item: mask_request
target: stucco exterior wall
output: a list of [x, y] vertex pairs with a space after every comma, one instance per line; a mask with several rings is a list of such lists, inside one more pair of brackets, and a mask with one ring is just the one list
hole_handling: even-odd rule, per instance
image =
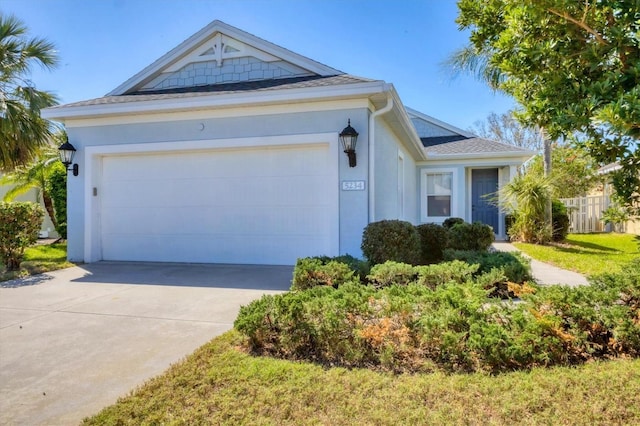
[[[67, 129], [70, 142], [77, 148], [76, 161], [80, 167], [80, 175], [76, 177], [70, 176], [68, 182], [68, 256], [70, 260], [84, 261], [85, 244], [98, 244], [85, 234], [84, 208], [89, 207], [93, 211], [99, 211], [99, 196], [92, 197], [92, 188], [84, 186], [85, 178], [94, 181], [100, 170], [94, 169], [92, 178], [85, 176], [87, 156], [84, 151], [86, 147], [187, 141], [191, 142], [225, 139], [322, 133], [334, 133], [337, 141], [338, 133], [347, 125], [347, 119], [351, 119], [351, 125], [360, 133], [357, 148], [357, 167], [350, 168], [346, 157], [341, 148], [336, 150], [335, 155], [339, 165], [339, 182], [347, 180], [364, 181], [367, 188], [368, 168], [368, 108], [363, 108], [322, 111], [190, 120], [165, 120], [157, 122], [87, 126], [78, 127], [68, 122]], [[362, 231], [368, 222], [368, 202], [367, 191], [340, 191], [339, 196], [340, 213], [339, 248], [340, 255], [347, 253], [361, 257], [360, 243]]]
[[[416, 190], [417, 184], [415, 172], [415, 161], [399, 139], [380, 117], [376, 122], [375, 137], [375, 221], [397, 219], [404, 220], [417, 224], [418, 217], [416, 213]], [[399, 170], [401, 166], [405, 170]]]

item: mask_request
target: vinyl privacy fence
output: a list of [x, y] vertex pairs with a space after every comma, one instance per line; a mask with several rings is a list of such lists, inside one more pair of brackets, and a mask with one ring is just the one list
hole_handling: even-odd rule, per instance
[[589, 196], [573, 198], [559, 199], [567, 207], [570, 221], [570, 228], [568, 232], [575, 233], [608, 232], [609, 226], [604, 225], [601, 219], [604, 211], [610, 206], [610, 197], [607, 195], [596, 195], [594, 196]]

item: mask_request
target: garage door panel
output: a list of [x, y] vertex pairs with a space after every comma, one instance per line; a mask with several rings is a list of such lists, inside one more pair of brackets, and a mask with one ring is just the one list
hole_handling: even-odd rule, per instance
[[[109, 239], [118, 238], [123, 235], [139, 235], [150, 234], [161, 237], [169, 237], [179, 234], [190, 234], [207, 236], [220, 235], [244, 235], [260, 237], [268, 237], [282, 235], [294, 235], [317, 236], [324, 235], [325, 230], [330, 226], [330, 208], [318, 207], [266, 208], [257, 206], [252, 212], [242, 208], [222, 211], [214, 208], [195, 209], [184, 207], [154, 209], [151, 217], [148, 210], [140, 208], [115, 210], [103, 219], [103, 235]], [[303, 235], [302, 230], [306, 230]]]
[[289, 205], [293, 196], [297, 205], [316, 205], [319, 199], [325, 199], [328, 191], [326, 176], [297, 176], [293, 178], [287, 177], [274, 177], [246, 179], [237, 178], [193, 179], [181, 179], [171, 180], [167, 178], [155, 180], [124, 180], [112, 182], [105, 189], [103, 207], [111, 208], [118, 207], [157, 207], [179, 205], [201, 206], [214, 204], [220, 207], [227, 205], [242, 205], [249, 206], [258, 204]]
[[103, 157], [103, 186], [101, 202], [102, 255], [105, 260], [292, 264], [297, 257], [332, 253], [332, 233], [336, 229], [332, 221], [337, 220], [337, 177], [330, 174], [328, 145], [315, 145], [300, 147], [227, 150], [166, 155], [156, 154]]

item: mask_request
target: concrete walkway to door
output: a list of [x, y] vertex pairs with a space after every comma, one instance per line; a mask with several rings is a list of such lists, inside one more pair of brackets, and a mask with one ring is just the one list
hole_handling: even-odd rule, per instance
[[[585, 276], [581, 274], [563, 269], [557, 267], [531, 258], [529, 256], [523, 255], [531, 260], [531, 264], [532, 274], [534, 278], [539, 284], [546, 285], [560, 284], [574, 287], [589, 284]], [[507, 242], [494, 242], [492, 245], [496, 251], [513, 252], [520, 252], [515, 246]]]
[[101, 262], [62, 270], [21, 280], [0, 282], [0, 425], [57, 425], [76, 424], [86, 416], [94, 414], [148, 379], [163, 372], [171, 365], [214, 337], [230, 329], [241, 305], [245, 305], [264, 294], [273, 294], [288, 290], [293, 267], [240, 265], [201, 265]]

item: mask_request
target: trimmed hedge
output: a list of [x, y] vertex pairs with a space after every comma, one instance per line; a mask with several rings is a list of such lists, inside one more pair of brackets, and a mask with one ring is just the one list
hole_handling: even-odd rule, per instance
[[457, 217], [451, 217], [446, 219], [445, 219], [442, 225], [444, 227], [447, 229], [451, 229], [454, 225], [461, 224], [465, 223], [464, 219]]
[[478, 222], [472, 224], [464, 223], [458, 223], [452, 226], [449, 230], [449, 241], [448, 248], [456, 250], [465, 250], [486, 251], [495, 240], [495, 236], [492, 227]]
[[493, 373], [544, 366], [573, 365], [592, 360], [640, 355], [640, 260], [618, 274], [604, 274], [592, 279], [592, 285], [574, 288], [559, 286], [535, 288], [535, 294], [525, 295], [521, 303], [511, 304], [488, 299], [481, 279], [461, 284], [450, 282], [430, 288], [421, 284], [394, 285], [380, 289], [349, 282], [336, 288], [324, 286], [274, 296], [268, 295], [242, 308], [234, 326], [247, 337], [248, 346], [255, 353], [297, 360], [308, 360], [331, 366], [362, 367], [401, 372], [415, 372], [441, 370], [458, 372], [485, 371]]
[[444, 251], [448, 245], [449, 239], [449, 234], [448, 229], [440, 225], [431, 223], [429, 224], [421, 224], [416, 227], [420, 238], [421, 257], [420, 262], [422, 264], [438, 263], [444, 259], [443, 254]]
[[383, 263], [387, 261], [392, 261], [411, 264], [416, 264], [419, 262], [420, 250], [420, 238], [415, 226], [408, 222], [396, 220], [384, 220], [377, 222], [371, 223], [364, 229], [361, 248], [364, 255], [372, 265]]
[[387, 261], [392, 261], [414, 265], [438, 263], [444, 259], [444, 250], [448, 248], [459, 250], [469, 250], [486, 251], [491, 245], [495, 238], [492, 227], [478, 222], [471, 224], [460, 222], [460, 218], [449, 218], [446, 226], [435, 224], [423, 224], [415, 226], [408, 222], [395, 220], [387, 220], [371, 223], [365, 228], [361, 247], [364, 255], [371, 265], [381, 264]]

